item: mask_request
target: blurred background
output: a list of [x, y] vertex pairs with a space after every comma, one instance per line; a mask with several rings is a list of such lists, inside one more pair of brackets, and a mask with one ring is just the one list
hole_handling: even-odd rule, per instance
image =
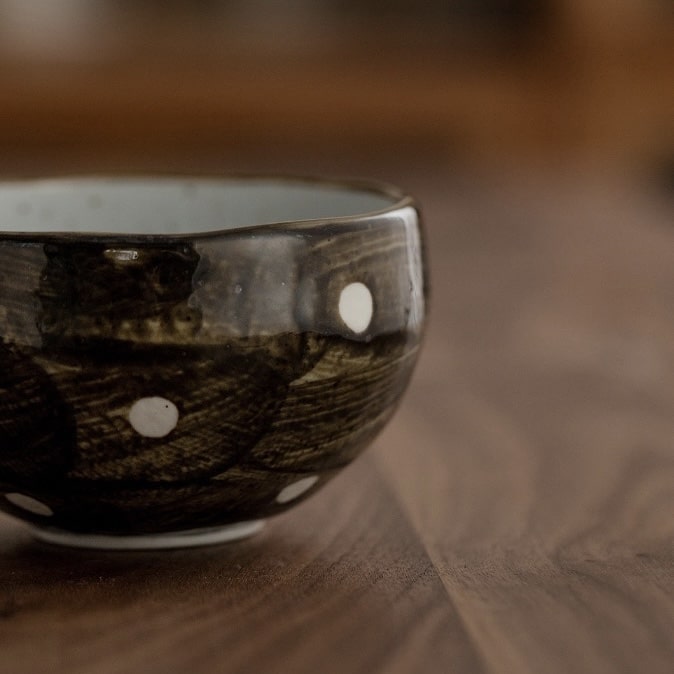
[[624, 176], [651, 184], [671, 185], [674, 153], [674, 2], [661, 0], [271, 0], [0, 0], [0, 174], [127, 170], [210, 171], [261, 170], [360, 175], [403, 180], [408, 169], [436, 174], [438, 170], [487, 174], [558, 172]]

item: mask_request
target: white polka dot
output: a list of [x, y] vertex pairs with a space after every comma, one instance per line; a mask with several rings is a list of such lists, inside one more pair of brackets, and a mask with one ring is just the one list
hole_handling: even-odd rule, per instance
[[318, 480], [318, 476], [314, 475], [309, 477], [304, 478], [287, 486], [280, 491], [276, 498], [277, 503], [287, 503], [299, 497], [313, 487]]
[[365, 331], [370, 324], [373, 313], [373, 300], [372, 295], [367, 286], [359, 282], [355, 282], [346, 286], [341, 292], [339, 300], [339, 313], [342, 319], [349, 329], [356, 333], [361, 333]]
[[29, 496], [19, 493], [9, 493], [4, 496], [12, 504], [22, 509], [41, 516], [53, 516], [53, 511], [49, 506]]
[[147, 397], [138, 400], [134, 403], [129, 412], [128, 419], [133, 428], [140, 434], [146, 437], [158, 438], [166, 436], [174, 429], [178, 422], [179, 414], [175, 405], [170, 401], [161, 397]]

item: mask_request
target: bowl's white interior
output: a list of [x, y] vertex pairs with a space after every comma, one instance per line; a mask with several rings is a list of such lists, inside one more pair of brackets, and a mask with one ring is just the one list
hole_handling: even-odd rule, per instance
[[267, 179], [130, 179], [89, 178], [0, 183], [0, 232], [57, 232], [139, 234], [190, 234], [279, 222], [352, 216], [380, 210], [392, 206], [397, 199], [376, 192], [326, 183], [298, 182]]

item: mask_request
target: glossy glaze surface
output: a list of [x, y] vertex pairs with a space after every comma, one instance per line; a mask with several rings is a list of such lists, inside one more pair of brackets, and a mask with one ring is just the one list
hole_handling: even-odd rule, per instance
[[120, 534], [171, 532], [255, 519], [279, 512], [314, 492], [369, 443], [390, 417], [408, 382], [417, 355], [424, 316], [422, 254], [417, 210], [408, 199], [370, 216], [292, 223], [181, 236], [0, 232], [0, 494], [0, 508], [36, 524], [85, 533]]

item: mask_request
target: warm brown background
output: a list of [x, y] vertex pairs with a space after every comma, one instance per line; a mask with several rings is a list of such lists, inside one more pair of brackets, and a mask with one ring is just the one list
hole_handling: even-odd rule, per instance
[[64, 551], [34, 544], [21, 526], [3, 517], [0, 528], [0, 669], [3, 674], [169, 672], [582, 672], [674, 672], [674, 44], [674, 8], [667, 0], [511, 0], [272, 2], [81, 0], [0, 0], [0, 175], [122, 171], [210, 172], [255, 170], [366, 176], [397, 182], [417, 194], [424, 206], [432, 265], [433, 311], [423, 357], [405, 403], [375, 446], [324, 491], [247, 542], [198, 551], [127, 554]]
[[130, 159], [198, 164], [210, 159], [231, 168], [261, 155], [270, 167], [287, 155], [389, 156], [403, 162], [412, 157], [483, 167], [524, 163], [550, 167], [569, 162], [604, 170], [649, 170], [654, 162], [667, 161], [674, 149], [674, 5], [668, 0], [439, 0], [435, 2], [363, 0], [289, 1], [163, 0], [1, 0], [0, 5], [0, 144], [6, 169], [41, 169], [44, 153], [58, 154], [64, 170], [80, 167], [128, 166]]

